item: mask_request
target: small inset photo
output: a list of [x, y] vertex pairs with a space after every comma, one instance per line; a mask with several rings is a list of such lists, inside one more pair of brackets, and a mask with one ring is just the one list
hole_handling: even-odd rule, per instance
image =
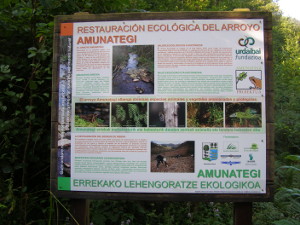
[[139, 95], [148, 94], [154, 94], [154, 45], [130, 45], [126, 46], [113, 46], [112, 84], [112, 94], [122, 95], [131, 94]]
[[75, 127], [108, 127], [110, 120], [109, 122], [110, 116], [109, 118], [110, 110], [110, 103], [75, 103]]
[[224, 116], [223, 113], [223, 103], [221, 102], [188, 102], [187, 105], [187, 126], [190, 127], [223, 127]]
[[147, 127], [147, 103], [145, 102], [140, 102], [138, 103], [134, 102], [126, 103], [128, 102], [124, 103], [112, 103], [111, 128], [112, 127]]
[[261, 90], [262, 88], [262, 71], [258, 70], [236, 70], [236, 89], [239, 90], [247, 90], [252, 89]]
[[183, 102], [150, 102], [149, 105], [149, 127], [185, 127], [185, 120], [186, 122], [185, 115], [185, 103]]
[[261, 103], [245, 103], [241, 102], [239, 103], [226, 103], [225, 105], [226, 123], [226, 127], [262, 127], [262, 114]]
[[193, 173], [195, 169], [195, 163], [194, 159], [195, 155], [195, 142], [193, 141], [155, 141], [151, 141], [151, 172], [175, 173]]

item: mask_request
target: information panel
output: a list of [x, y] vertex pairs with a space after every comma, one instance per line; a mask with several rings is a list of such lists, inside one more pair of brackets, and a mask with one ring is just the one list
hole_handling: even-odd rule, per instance
[[160, 20], [91, 21], [87, 22], [69, 22], [60, 24], [60, 34], [58, 72], [58, 94], [57, 189], [63, 191], [143, 193], [175, 193], [198, 194], [213, 193], [236, 194], [266, 194], [266, 94], [265, 85], [266, 81], [264, 19], [167, 19]]

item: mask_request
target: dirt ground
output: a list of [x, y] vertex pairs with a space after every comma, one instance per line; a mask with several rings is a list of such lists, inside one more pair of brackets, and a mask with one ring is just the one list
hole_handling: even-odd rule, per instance
[[151, 172], [155, 172], [174, 173], [193, 173], [194, 171], [194, 165], [195, 165], [194, 161], [194, 157], [190, 156], [181, 157], [177, 158], [174, 156], [165, 156], [167, 160], [167, 168], [165, 165], [161, 164], [160, 164], [158, 169], [157, 167], [157, 161], [155, 160], [156, 154], [151, 160]]

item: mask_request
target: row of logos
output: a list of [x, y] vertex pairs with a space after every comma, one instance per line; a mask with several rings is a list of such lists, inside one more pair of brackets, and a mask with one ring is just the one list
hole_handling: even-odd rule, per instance
[[[202, 159], [206, 161], [211, 162], [210, 164], [216, 164], [214, 163], [220, 156], [221, 160], [221, 164], [230, 165], [230, 166], [234, 165], [241, 164], [240, 160], [242, 156], [241, 154], [232, 154], [234, 153], [226, 154], [219, 154], [218, 142], [205, 142], [203, 143], [202, 144]], [[258, 149], [258, 144], [254, 143], [248, 148], [244, 148], [245, 153], [246, 152], [251, 152], [249, 153], [248, 154], [248, 160], [246, 161], [246, 165], [256, 165], [256, 162], [254, 158], [254, 153], [252, 152], [257, 152], [259, 148]], [[238, 143], [234, 142], [224, 142], [226, 148], [222, 150], [224, 151], [222, 152], [238, 152]]]
[[[223, 152], [239, 152], [239, 146], [238, 142], [225, 142], [223, 143], [224, 149], [223, 147]], [[259, 147], [257, 143], [252, 143], [252, 144], [243, 148], [244, 150], [244, 152], [258, 152], [259, 148]], [[203, 145], [203, 148], [209, 148], [207, 147], [214, 148], [218, 148], [218, 143], [214, 142], [205, 142], [201, 145]]]

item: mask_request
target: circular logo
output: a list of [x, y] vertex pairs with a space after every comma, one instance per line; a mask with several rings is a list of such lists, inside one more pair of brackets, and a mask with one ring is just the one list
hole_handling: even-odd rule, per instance
[[239, 45], [245, 47], [249, 47], [246, 45], [250, 44], [248, 45], [254, 45], [255, 41], [252, 37], [247, 37], [244, 39], [245, 38], [240, 38], [238, 42]]

